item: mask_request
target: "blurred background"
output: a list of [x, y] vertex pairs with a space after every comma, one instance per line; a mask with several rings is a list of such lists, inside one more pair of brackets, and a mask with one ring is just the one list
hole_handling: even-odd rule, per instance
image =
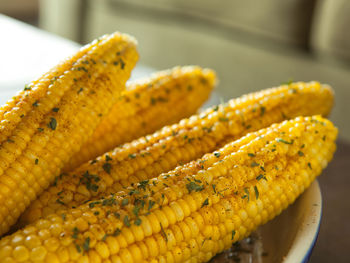
[[164, 69], [175, 65], [196, 64], [213, 68], [217, 71], [221, 84], [217, 91], [218, 97], [222, 97], [226, 100], [244, 93], [276, 85], [293, 80], [318, 80], [332, 85], [336, 91], [336, 106], [331, 117], [341, 129], [340, 136], [350, 141], [350, 124], [345, 113], [350, 114], [350, 90], [348, 86], [350, 82], [350, 36], [349, 32], [350, 22], [350, 0], [259, 0], [219, 0], [215, 1], [205, 0], [97, 0], [0, 0], [0, 12], [81, 44], [84, 44], [103, 34], [119, 30], [133, 35], [139, 40], [140, 64], [156, 69]]
[[[80, 44], [84, 44], [101, 35], [118, 30], [135, 36], [139, 42], [140, 60], [139, 65], [146, 67], [149, 71], [168, 68], [176, 65], [195, 64], [216, 69], [220, 80], [220, 84], [212, 101], [217, 102], [221, 96], [225, 101], [248, 92], [270, 87], [294, 80], [317, 80], [332, 85], [336, 94], [336, 103], [331, 118], [340, 129], [340, 137], [337, 154], [327, 170], [328, 174], [319, 178], [324, 199], [324, 213], [319, 240], [310, 262], [348, 262], [347, 250], [350, 246], [348, 238], [350, 231], [348, 221], [350, 210], [348, 198], [350, 146], [350, 87], [350, 0], [344, 0], [192, 0], [21, 0], [0, 0], [0, 33], [1, 37], [0, 50], [0, 105], [13, 94], [13, 89], [23, 89], [24, 82], [33, 79], [32, 71], [43, 73], [47, 69], [49, 60], [51, 66], [78, 48]], [[47, 32], [38, 31], [9, 18], [13, 18], [42, 29]]]

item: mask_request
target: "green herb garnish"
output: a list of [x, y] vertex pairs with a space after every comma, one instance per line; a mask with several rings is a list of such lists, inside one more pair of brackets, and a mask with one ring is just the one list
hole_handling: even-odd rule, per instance
[[236, 233], [235, 229], [234, 231], [233, 229], [232, 232], [231, 240], [233, 240]]
[[219, 152], [214, 152], [214, 156], [218, 158], [220, 157], [221, 153]]
[[125, 226], [130, 227], [131, 226], [129, 218], [126, 214], [123, 220], [123, 221], [125, 225]]
[[205, 207], [203, 206], [208, 206], [209, 205], [209, 201], [207, 197], [203, 203], [202, 202], [201, 208]]
[[260, 165], [256, 162], [254, 161], [253, 161], [250, 166], [252, 167], [256, 167]]
[[257, 186], [254, 186], [255, 196], [257, 200], [259, 197], [259, 192]]
[[57, 126], [57, 122], [55, 118], [51, 117], [50, 120], [49, 125], [48, 123], [48, 127], [52, 129], [53, 130], [55, 130]]
[[107, 163], [104, 163], [102, 167], [103, 167], [104, 171], [109, 174], [110, 174], [112, 166], [110, 163], [106, 162]]
[[89, 250], [90, 242], [90, 237], [87, 237], [84, 242], [83, 245], [83, 247], [84, 251], [88, 251]]

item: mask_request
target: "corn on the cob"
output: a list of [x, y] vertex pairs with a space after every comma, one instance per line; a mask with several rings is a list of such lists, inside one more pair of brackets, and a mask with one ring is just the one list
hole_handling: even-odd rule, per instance
[[159, 72], [146, 79], [127, 85], [127, 89], [123, 94], [119, 101], [115, 104], [110, 112], [102, 121], [92, 136], [79, 152], [72, 157], [69, 163], [64, 170], [69, 171], [87, 161], [91, 160], [123, 143], [127, 142], [153, 132], [162, 127], [176, 122], [195, 113], [204, 101], [208, 99], [210, 92], [214, 88], [216, 81], [215, 73], [211, 70], [193, 66], [177, 67], [173, 69]]
[[172, 169], [182, 162], [186, 163], [218, 148], [226, 142], [240, 137], [250, 131], [254, 131], [285, 119], [301, 115], [328, 114], [332, 106], [333, 100], [333, 94], [330, 88], [315, 82], [309, 83], [297, 83], [250, 94], [230, 101], [226, 104], [209, 109], [203, 113], [183, 120], [178, 124], [164, 128], [153, 134], [124, 145], [90, 163], [85, 164], [69, 174], [63, 174], [58, 177], [56, 183], [46, 191], [36, 200], [32, 204], [21, 217], [19, 225], [24, 225], [64, 207], [74, 207], [84, 202], [114, 193], [133, 183], [152, 178]]
[[[28, 205], [33, 200], [53, 181], [73, 153], [77, 152], [82, 145], [88, 138], [100, 121], [99, 115], [105, 115], [120, 95], [123, 88], [137, 59], [137, 54], [134, 40], [126, 35], [116, 33], [105, 37], [83, 48], [74, 56], [64, 61], [38, 80], [25, 87], [25, 89], [0, 109], [0, 201], [1, 205], [0, 214], [0, 234], [6, 232]], [[119, 61], [122, 65], [115, 66], [113, 61]]]
[[237, 141], [228, 144], [219, 150], [166, 174], [141, 182], [107, 198], [87, 203], [74, 209], [62, 210], [32, 224], [0, 241], [0, 257], [9, 262], [33, 261], [62, 262], [72, 261], [77, 262], [102, 262], [184, 262], [191, 259], [197, 262], [207, 261], [217, 253], [229, 247], [232, 243], [245, 237], [259, 226], [276, 216], [299, 196], [321, 172], [332, 158], [334, 152], [337, 130], [330, 121], [318, 116], [312, 117], [299, 117], [248, 135]]

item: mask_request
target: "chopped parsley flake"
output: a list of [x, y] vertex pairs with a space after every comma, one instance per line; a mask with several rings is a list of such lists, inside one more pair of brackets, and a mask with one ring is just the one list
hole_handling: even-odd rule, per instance
[[90, 237], [87, 237], [84, 242], [83, 245], [83, 247], [84, 251], [88, 251], [89, 250], [90, 242]]
[[77, 239], [78, 238], [79, 230], [77, 227], [74, 227], [73, 230], [72, 238], [75, 239]]
[[214, 156], [218, 158], [220, 157], [221, 153], [219, 152], [214, 152]]
[[200, 185], [194, 182], [189, 182], [191, 183], [186, 184], [186, 187], [190, 194], [193, 191], [198, 192], [203, 190], [204, 188], [204, 186], [202, 185]]
[[156, 203], [155, 201], [151, 200], [149, 200], [148, 206], [148, 210], [149, 212]]
[[39, 161], [39, 159], [35, 159], [35, 165], [38, 165]]
[[225, 122], [229, 121], [229, 119], [225, 117], [219, 117], [218, 119], [220, 120], [218, 121]]
[[310, 162], [308, 162], [308, 166], [312, 171], [312, 167]]
[[37, 107], [38, 107], [38, 101], [35, 101], [32, 105], [32, 106]]
[[57, 122], [55, 118], [51, 117], [50, 120], [49, 125], [48, 123], [48, 127], [52, 129], [53, 130], [55, 130], [57, 126]]
[[257, 186], [254, 186], [255, 196], [257, 200], [259, 197], [259, 192]]
[[161, 230], [161, 234], [164, 238], [167, 243], [168, 239], [163, 227], [161, 223], [160, 224]]
[[125, 198], [124, 198], [121, 203], [122, 206], [128, 205], [129, 201], [129, 199]]
[[255, 157], [255, 154], [253, 153], [248, 153], [248, 156], [251, 157]]
[[31, 90], [31, 86], [30, 88], [29, 84], [26, 84], [24, 87], [24, 91], [28, 91]]
[[253, 161], [250, 166], [252, 167], [256, 167], [260, 165], [256, 162], [254, 161]]
[[127, 156], [131, 159], [132, 159], [136, 158], [136, 154], [130, 154]]
[[126, 214], [123, 220], [123, 221], [125, 225], [125, 226], [130, 227], [131, 226], [129, 218]]
[[247, 187], [244, 188], [245, 195], [242, 196], [242, 200], [243, 199], [247, 198], [248, 202], [250, 201], [250, 195], [249, 191]]
[[260, 109], [260, 116], [263, 116], [265, 114], [266, 108], [263, 106], [261, 106]]
[[112, 166], [110, 163], [106, 162], [107, 163], [104, 163], [102, 167], [103, 167], [104, 171], [109, 174], [110, 174]]
[[234, 231], [233, 229], [232, 232], [231, 240], [233, 240], [236, 233], [235, 229]]
[[80, 252], [81, 254], [81, 249], [79, 245], [77, 244], [75, 244], [76, 248], [79, 254]]
[[304, 153], [302, 151], [298, 151], [298, 155], [302, 157], [303, 155], [304, 157]]
[[265, 179], [266, 181], [266, 177], [262, 174], [260, 174], [256, 177], [256, 181], [257, 179], [258, 181], [262, 179]]
[[281, 138], [277, 138], [276, 140], [277, 142], [281, 142], [287, 144], [293, 144], [294, 140], [292, 140], [289, 142]]
[[113, 236], [118, 236], [121, 232], [122, 231], [118, 228], [117, 227], [113, 234]]
[[137, 218], [134, 222], [134, 224], [138, 226], [141, 225], [142, 221], [140, 218]]
[[207, 197], [202, 204], [201, 207], [202, 209], [204, 206], [208, 206], [209, 205], [209, 201]]
[[62, 200], [58, 199], [57, 198], [56, 202], [62, 205], [66, 205], [65, 204]]
[[59, 110], [60, 109], [56, 107], [51, 110], [54, 112], [58, 112]]

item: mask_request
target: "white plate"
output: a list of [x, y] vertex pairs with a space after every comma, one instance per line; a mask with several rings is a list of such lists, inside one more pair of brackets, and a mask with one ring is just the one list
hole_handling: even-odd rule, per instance
[[314, 181], [311, 185], [296, 201], [293, 205], [292, 205], [280, 215], [265, 225], [261, 227], [262, 239], [264, 249], [267, 253], [267, 256], [263, 257], [263, 263], [281, 262], [286, 263], [307, 262], [310, 256], [318, 235], [322, 213], [322, 198], [318, 181]]

